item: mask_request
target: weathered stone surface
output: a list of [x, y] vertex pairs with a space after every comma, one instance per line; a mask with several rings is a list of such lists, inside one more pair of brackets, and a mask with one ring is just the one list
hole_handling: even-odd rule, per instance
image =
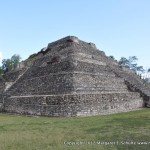
[[[1, 94], [0, 103], [0, 111], [3, 111], [11, 113], [16, 113], [28, 115], [59, 116], [63, 117], [78, 116], [87, 116], [101, 114], [105, 114], [121, 112], [133, 110], [145, 106], [149, 106], [149, 87], [144, 85], [141, 79], [140, 79], [128, 69], [120, 68], [117, 62], [106, 56], [104, 52], [97, 49], [93, 43], [87, 43], [80, 40], [76, 37], [70, 36], [49, 44], [46, 48], [43, 49], [35, 55], [36, 57], [32, 60], [23, 62], [17, 66], [17, 69], [7, 73], [0, 81]], [[4, 91], [6, 83], [10, 83], [10, 82], [14, 83]]]
[[58, 95], [50, 96], [46, 95], [42, 96], [21, 96], [11, 97], [6, 100], [5, 106], [5, 110], [8, 112], [34, 115], [55, 116], [67, 116], [65, 117], [74, 116], [86, 116], [100, 114], [106, 114], [120, 112], [132, 110], [136, 108], [143, 107], [144, 103], [142, 98], [139, 98], [139, 94], [137, 93], [109, 93], [104, 94], [85, 94], [63, 95]]

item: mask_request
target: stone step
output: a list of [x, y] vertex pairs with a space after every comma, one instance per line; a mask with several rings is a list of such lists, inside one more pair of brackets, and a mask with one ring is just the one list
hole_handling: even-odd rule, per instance
[[8, 94], [11, 95], [17, 96], [22, 95], [38, 95], [36, 94], [43, 95], [50, 95], [48, 94], [53, 95], [61, 94], [76, 93], [88, 93], [86, 94], [91, 93], [114, 93], [118, 92], [119, 93], [128, 92], [128, 90], [126, 89], [121, 89], [123, 90], [119, 89], [113, 89], [115, 90], [106, 89], [108, 90], [104, 89], [106, 90], [99, 89], [101, 90], [88, 89], [84, 90], [86, 89], [77, 89], [75, 90], [69, 89], [62, 91], [58, 90], [60, 91], [54, 89], [52, 92], [52, 90], [46, 91], [47, 90], [42, 90], [42, 89], [38, 91], [35, 91], [34, 88], [31, 92], [31, 90], [27, 91], [16, 91]]
[[[88, 93], [90, 94], [86, 93], [74, 93], [66, 94], [64, 95], [79, 95], [77, 94], [84, 95], [89, 95], [94, 94], [95, 95], [96, 94], [101, 95], [102, 94], [106, 94], [106, 95], [111, 93], [112, 94], [120, 94], [133, 95], [138, 95], [136, 96], [140, 97], [140, 94], [137, 92], [121, 92], [121, 93], [117, 91], [118, 92], [112, 92], [114, 93], [110, 92], [99, 93], [101, 94], [97, 93]], [[16, 98], [23, 97], [42, 97], [55, 96], [63, 96], [64, 94], [60, 94], [50, 95], [51, 94], [47, 95], [41, 95], [38, 94], [34, 95], [29, 95], [17, 96], [11, 96], [11, 98], [15, 98], [16, 97]]]
[[81, 99], [81, 97], [84, 99], [92, 99], [93, 97], [96, 98], [96, 97], [99, 98], [104, 98], [105, 96], [105, 101], [108, 97], [108, 101], [110, 99], [122, 98], [127, 99], [133, 99], [140, 98], [140, 94], [136, 92], [121, 92], [123, 93], [117, 92], [112, 93], [110, 92], [98, 93], [94, 93], [90, 92], [92, 93], [87, 94], [89, 93], [77, 93], [67, 94], [63, 95], [65, 94], [49, 95], [29, 95], [15, 96], [11, 96], [10, 99], [17, 98], [15, 99], [26, 98], [37, 98], [35, 99], [40, 100], [41, 97], [43, 99], [44, 98], [59, 99], [60, 101], [60, 97], [62, 97], [61, 101], [63, 102], [64, 99], [68, 97], [72, 97], [74, 100], [75, 102], [77, 98], [78, 99]]

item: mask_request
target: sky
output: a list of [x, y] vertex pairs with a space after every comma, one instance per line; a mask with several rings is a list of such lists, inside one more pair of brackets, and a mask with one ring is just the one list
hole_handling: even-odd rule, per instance
[[137, 56], [138, 60], [138, 65], [142, 65], [145, 69], [150, 68], [150, 64], [149, 60], [150, 56], [150, 0], [21, 0], [0, 0], [0, 60], [8, 58], [15, 54], [19, 54], [22, 58], [22, 60], [26, 59], [30, 55], [39, 51], [50, 43], [59, 39], [65, 37], [69, 35], [76, 36], [80, 39], [87, 42], [92, 42], [96, 44], [97, 48], [105, 52], [107, 56], [113, 55], [118, 61], [122, 57]]

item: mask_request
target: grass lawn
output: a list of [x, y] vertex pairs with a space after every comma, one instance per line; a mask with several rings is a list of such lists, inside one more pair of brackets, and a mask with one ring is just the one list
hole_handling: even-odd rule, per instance
[[77, 149], [86, 150], [150, 150], [150, 109], [143, 108], [145, 109], [131, 112], [108, 115], [96, 116], [90, 117], [68, 118], [59, 118], [37, 117], [33, 117], [19, 116], [4, 114], [0, 114], [0, 150], [79, 150]]

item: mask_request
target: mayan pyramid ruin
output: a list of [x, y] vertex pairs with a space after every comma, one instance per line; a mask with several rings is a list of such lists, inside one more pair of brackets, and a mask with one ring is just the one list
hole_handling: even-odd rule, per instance
[[0, 112], [13, 113], [28, 115], [48, 116], [57, 117], [65, 117], [88, 116], [100, 114], [107, 114], [135, 110], [142, 107], [150, 107], [150, 86], [144, 83], [142, 79], [138, 76], [130, 69], [119, 66], [118, 62], [107, 56], [106, 56], [104, 52], [97, 49], [95, 44], [82, 41], [73, 36], [69, 36], [47, 45], [48, 46], [28, 59], [20, 63], [17, 67], [3, 75], [0, 79]]

